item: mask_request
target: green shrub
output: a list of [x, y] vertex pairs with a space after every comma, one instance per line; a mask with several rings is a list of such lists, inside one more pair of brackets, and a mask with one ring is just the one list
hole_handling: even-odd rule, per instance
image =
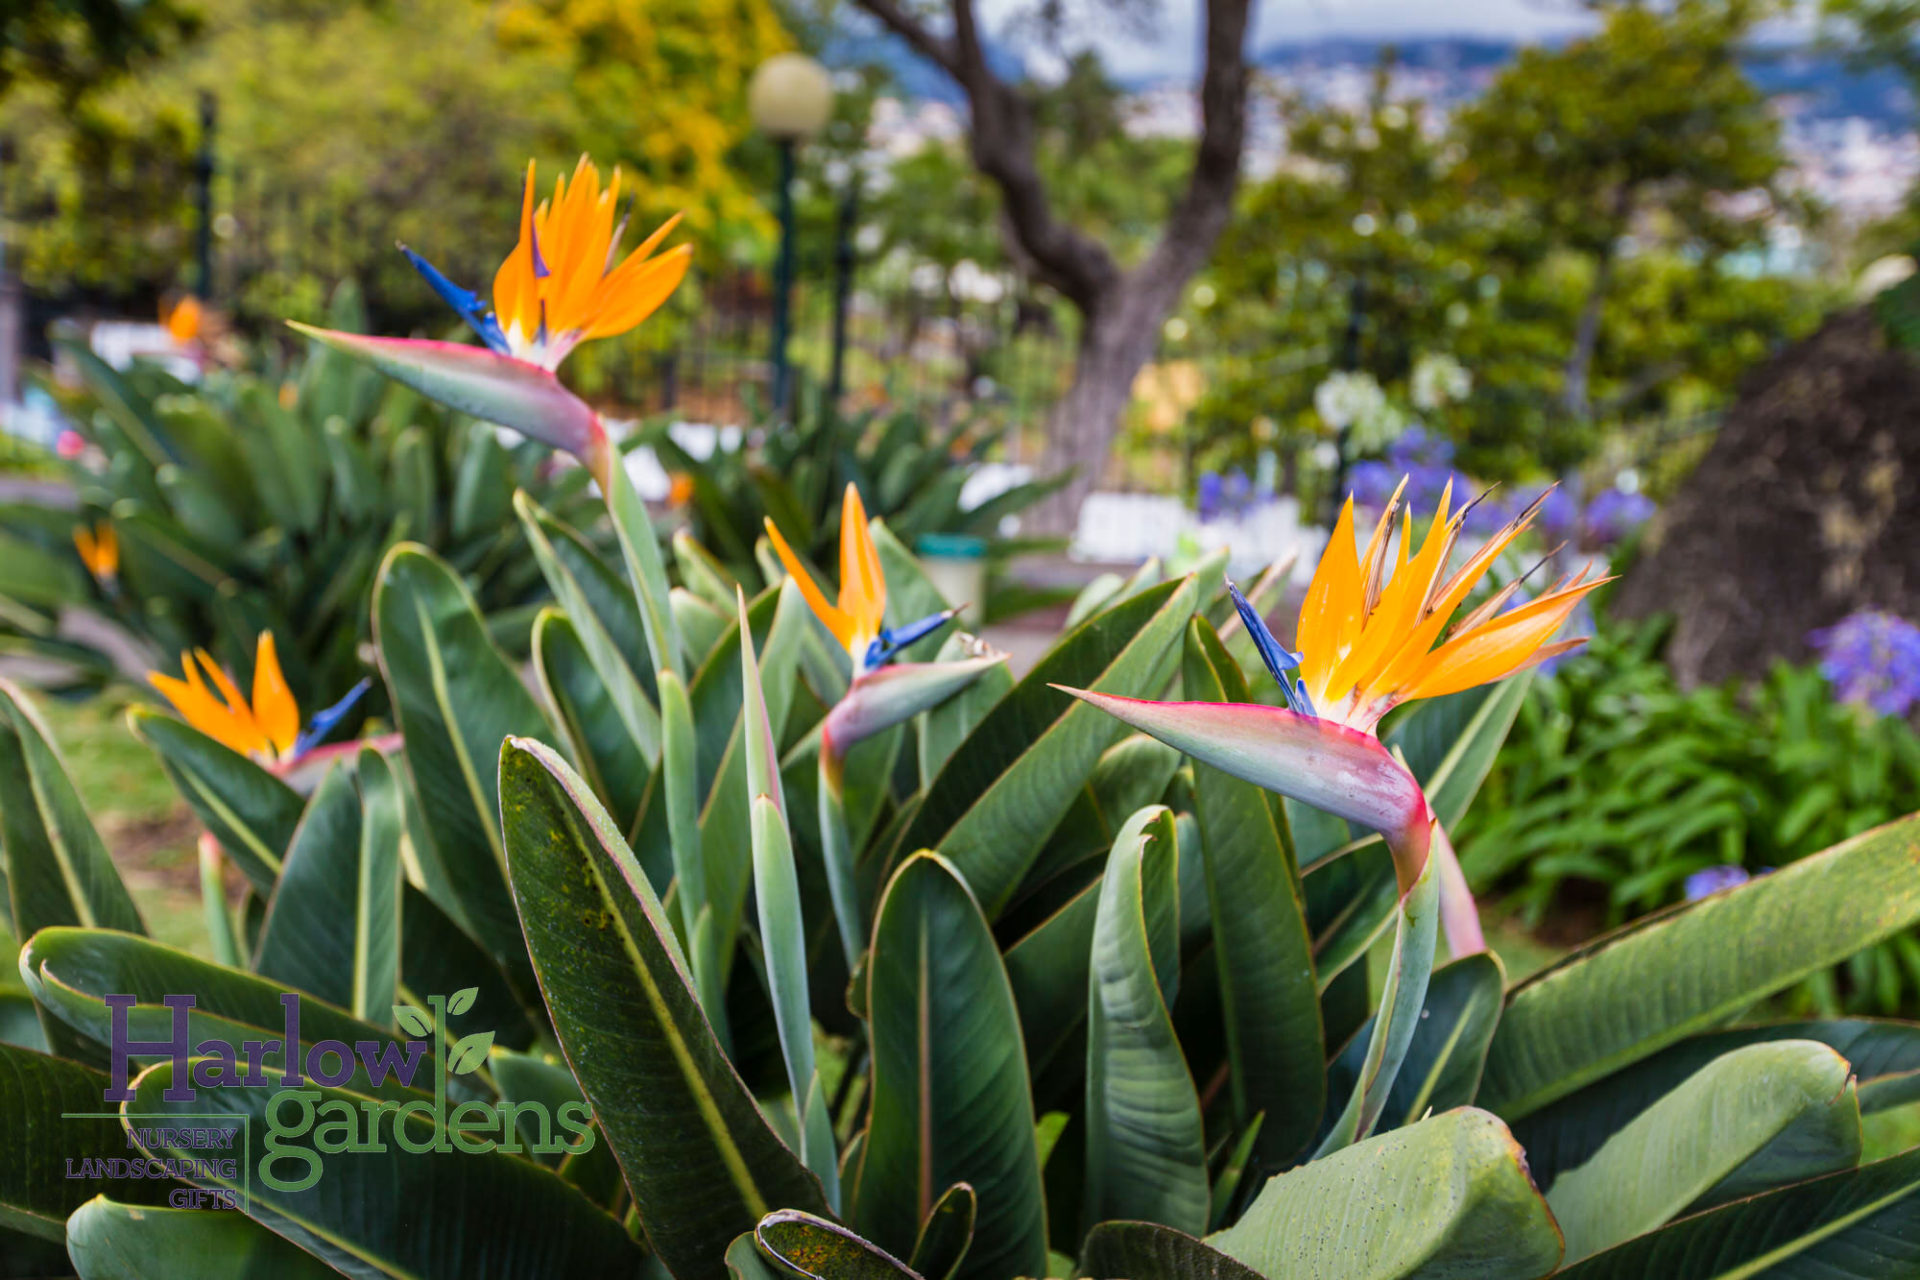
[[[1839, 701], [1819, 670], [1779, 664], [1760, 682], [1681, 690], [1660, 655], [1670, 626], [1658, 621], [1635, 628], [1606, 627], [1548, 678], [1538, 680], [1492, 770], [1482, 799], [1457, 833], [1463, 866], [1476, 889], [1509, 889], [1530, 924], [1575, 901], [1586, 885], [1604, 895], [1603, 921], [1610, 924], [1682, 900], [1689, 875], [1725, 864], [1757, 873], [1778, 868], [1920, 807], [1920, 739], [1906, 722]], [[1904, 935], [1889, 948], [1857, 958], [1844, 972], [1844, 1006], [1894, 1012], [1920, 985], [1920, 945]], [[1815, 995], [1831, 1007], [1835, 990], [1824, 985]]]

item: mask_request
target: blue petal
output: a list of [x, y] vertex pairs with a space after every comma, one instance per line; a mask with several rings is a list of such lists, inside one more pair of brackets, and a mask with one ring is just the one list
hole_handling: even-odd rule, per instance
[[405, 245], [399, 245], [400, 249], [414, 267], [441, 298], [449, 304], [475, 331], [489, 348], [499, 354], [509, 354], [509, 348], [504, 332], [488, 306], [477, 294], [454, 283], [423, 257]]
[[1227, 585], [1236, 609], [1270, 673], [1281, 686], [1291, 710], [1303, 715], [1315, 715], [1312, 704], [1296, 672], [1302, 656], [1288, 650], [1278, 642], [1263, 619], [1234, 583], [1229, 580]]
[[321, 743], [371, 687], [371, 678], [362, 678], [341, 700], [315, 714], [304, 731], [297, 737], [292, 753], [296, 759], [310, 751]]
[[937, 630], [953, 617], [957, 610], [949, 609], [926, 617], [902, 627], [893, 629], [883, 628], [879, 636], [869, 646], [864, 658], [864, 667], [869, 670], [879, 667], [896, 655], [900, 650]]

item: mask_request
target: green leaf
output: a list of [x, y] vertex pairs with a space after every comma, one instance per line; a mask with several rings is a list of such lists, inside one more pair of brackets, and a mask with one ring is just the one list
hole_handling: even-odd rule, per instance
[[481, 1024], [495, 1028], [500, 1044], [523, 1050], [544, 1032], [543, 1009], [528, 1010], [520, 1001], [498, 967], [481, 946], [423, 892], [404, 882], [401, 895], [401, 984], [413, 993], [443, 991], [477, 980], [479, 993], [472, 1011]]
[[[1920, 916], [1920, 816], [1871, 831], [1740, 887], [1601, 939], [1514, 989], [1493, 1041], [1479, 1101], [1509, 1119], [1516, 1119], [1694, 1033], [1711, 1028], [1754, 1003], [1913, 924]], [[1669, 980], [1676, 972], [1688, 975], [1684, 984]]]
[[369, 1021], [380, 1018], [393, 1004], [400, 962], [401, 820], [397, 787], [380, 752], [367, 747], [360, 752], [357, 772], [337, 765], [325, 775], [291, 844], [279, 884], [269, 903], [254, 967], [259, 973], [313, 993]]
[[[287, 988], [251, 973], [224, 968], [147, 939], [117, 932], [51, 927], [36, 934], [21, 951], [20, 970], [33, 997], [43, 1009], [85, 1039], [103, 1047], [111, 1043], [112, 1015], [104, 999], [109, 995], [131, 995], [136, 1003], [126, 1013], [127, 1034], [133, 1041], [168, 1042], [173, 1030], [172, 1011], [162, 1003], [167, 996], [193, 996], [195, 1003], [187, 1018], [190, 1045], [216, 1039], [230, 1046], [238, 1062], [245, 1060], [244, 1040], [277, 1042], [284, 1036], [288, 1014], [281, 1000]], [[393, 1043], [394, 1033], [314, 997], [302, 995], [298, 1002], [300, 1044], [322, 1041]], [[407, 1093], [391, 1076], [378, 1091], [384, 1096]], [[267, 1055], [268, 1066], [277, 1065], [278, 1053]]]
[[[972, 683], [942, 703], [916, 717], [919, 776], [922, 787], [929, 786], [960, 744], [989, 712], [1014, 688], [1015, 680], [1007, 664], [1001, 664], [984, 672]], [[971, 645], [958, 633], [946, 637], [937, 653], [936, 661], [956, 661], [968, 656]]]
[[[1263, 790], [1203, 763], [1194, 763], [1194, 811], [1199, 824], [1215, 959], [1219, 972], [1236, 1124], [1245, 1125], [1257, 1112], [1266, 1114], [1257, 1150], [1264, 1162], [1285, 1161], [1314, 1138], [1325, 1103], [1325, 1048], [1312, 951], [1300, 881], [1292, 862], [1277, 800]], [[1188, 628], [1183, 676], [1185, 698], [1237, 703], [1252, 701], [1239, 668], [1205, 620], [1196, 618]]]
[[475, 601], [457, 575], [427, 549], [405, 543], [391, 550], [382, 566], [373, 599], [374, 632], [382, 669], [406, 744], [405, 757], [424, 816], [424, 832], [451, 878], [451, 886], [476, 936], [517, 987], [527, 986], [527, 959], [513, 900], [507, 889], [495, 763], [501, 741], [508, 736], [548, 737], [551, 727], [512, 666], [491, 641]]
[[176, 790], [264, 899], [271, 894], [293, 835], [305, 808], [301, 797], [267, 769], [171, 716], [150, 708], [135, 707], [128, 716], [134, 734], [154, 749]]
[[396, 1024], [409, 1035], [420, 1038], [431, 1037], [434, 1029], [432, 1017], [425, 1011], [415, 1006], [403, 1004], [395, 1004], [392, 1010]]
[[1210, 1208], [1204, 1134], [1198, 1096], [1172, 1023], [1149, 936], [1150, 896], [1170, 897], [1177, 847], [1173, 816], [1164, 806], [1153, 806], [1134, 815], [1118, 834], [1103, 878], [1092, 949], [1087, 1038], [1087, 1180], [1082, 1217], [1089, 1225], [1110, 1219], [1151, 1221], [1189, 1232], [1205, 1231]]
[[682, 642], [670, 607], [669, 586], [655, 528], [616, 451], [610, 451], [612, 465], [596, 471], [639, 608], [651, 659], [648, 671], [669, 670], [684, 677], [686, 669]]
[[821, 1181], [830, 1207], [839, 1208], [840, 1192], [831, 1118], [823, 1104], [813, 1105], [820, 1089], [814, 1056], [805, 928], [791, 842], [784, 817], [774, 797], [761, 793], [751, 799], [755, 900], [768, 986], [793, 1103], [800, 1123], [801, 1160]]
[[912, 1271], [930, 1280], [949, 1280], [958, 1273], [972, 1242], [978, 1210], [978, 1198], [972, 1187], [965, 1183], [957, 1183], [944, 1193], [923, 1222], [908, 1264]]
[[547, 703], [554, 708], [566, 735], [570, 754], [594, 790], [624, 831], [630, 828], [642, 804], [652, 768], [619, 715], [568, 615], [548, 606], [536, 615], [532, 635], [533, 662]]
[[68, 1160], [77, 1168], [83, 1159], [122, 1159], [128, 1154], [125, 1135], [111, 1105], [102, 1099], [110, 1084], [107, 1074], [74, 1062], [10, 1044], [0, 1044], [0, 1114], [7, 1117], [8, 1135], [5, 1153], [0, 1155], [0, 1227], [55, 1241], [62, 1239], [67, 1216], [97, 1193], [105, 1191], [133, 1200], [151, 1200], [165, 1183], [128, 1179], [87, 1179], [66, 1177]]
[[975, 1242], [959, 1272], [965, 1278], [1041, 1274], [1046, 1264], [1045, 1215], [1023, 1047], [1012, 993], [987, 921], [958, 871], [936, 854], [915, 854], [894, 874], [877, 911], [869, 970], [868, 1007], [873, 1058], [870, 1119], [859, 1172], [855, 1227], [890, 1251], [909, 1252], [938, 1197], [957, 1181], [974, 1186], [979, 1202]]
[[1428, 989], [1437, 942], [1438, 906], [1436, 860], [1428, 857], [1418, 880], [1398, 905], [1395, 938], [1385, 981], [1351, 1095], [1316, 1153], [1321, 1156], [1369, 1135], [1386, 1109], [1394, 1083], [1410, 1049]]
[[249, 1217], [233, 1211], [128, 1205], [98, 1195], [78, 1208], [67, 1221], [67, 1248], [81, 1280], [276, 1280], [326, 1280], [341, 1273]]
[[471, 986], [454, 992], [448, 997], [447, 1010], [449, 1015], [454, 1016], [462, 1015], [472, 1008], [478, 995], [478, 986]]
[[0, 848], [5, 854], [5, 884], [13, 932], [23, 938], [48, 925], [93, 926], [145, 933], [142, 918], [84, 808], [54, 745], [52, 735], [22, 691], [10, 682], [0, 679]]
[[197, 849], [203, 904], [203, 915], [215, 961], [223, 966], [237, 968], [246, 965], [245, 950], [234, 930], [233, 916], [227, 900], [224, 874], [225, 858], [216, 841], [203, 834]]
[[[651, 768], [660, 753], [659, 715], [645, 693], [628, 652], [613, 634], [630, 624], [633, 597], [622, 589], [618, 579], [570, 531], [559, 525], [522, 490], [514, 494], [513, 505], [550, 589], [566, 614], [602, 688], [604, 698], [623, 725], [635, 749]], [[556, 548], [556, 537], [573, 553], [564, 559]]]
[[[1390, 1091], [1381, 1119], [1382, 1128], [1396, 1128], [1414, 1122], [1431, 1111], [1443, 1111], [1469, 1104], [1473, 1100], [1501, 1008], [1504, 988], [1504, 968], [1492, 953], [1474, 953], [1435, 970], [1406, 1057]], [[1329, 1069], [1336, 1082], [1330, 1091], [1341, 1096], [1349, 1094], [1360, 1070], [1372, 1019]], [[1529, 1146], [1529, 1164], [1537, 1182], [1542, 1181]]]
[[1856, 1077], [1861, 1111], [1868, 1113], [1920, 1100], [1920, 1025], [1857, 1019], [1851, 1020], [1776, 1023], [1693, 1036], [1540, 1109], [1514, 1124], [1514, 1134], [1528, 1152], [1529, 1164], [1538, 1185], [1550, 1189], [1559, 1172], [1585, 1162], [1614, 1133], [1707, 1064], [1730, 1051], [1751, 1044], [1785, 1040], [1811, 1040], [1828, 1045], [1848, 1061]]
[[755, 1229], [755, 1239], [763, 1257], [772, 1263], [776, 1273], [792, 1275], [803, 1280], [921, 1280], [917, 1274], [884, 1250], [835, 1223], [795, 1210], [778, 1210], [766, 1216]]
[[1682, 1276], [1693, 1280], [1815, 1280], [1881, 1280], [1920, 1273], [1920, 1196], [1920, 1151], [1909, 1151], [1893, 1158], [1742, 1200], [1677, 1222], [1631, 1240], [1556, 1274], [1557, 1280], [1643, 1280], [1648, 1277]]
[[938, 848], [964, 877], [991, 919], [1004, 909], [1053, 830], [1093, 772], [1102, 754], [1126, 732], [1122, 724], [1048, 686], [1059, 683], [1101, 691], [1140, 694], [1156, 688], [1170, 675], [1178, 658], [1177, 643], [1198, 598], [1197, 584], [1187, 579], [1154, 587], [1094, 617], [1068, 634], [985, 716], [928, 787], [926, 797], [897, 848]]
[[[242, 1119], [253, 1132], [265, 1133], [271, 1115], [283, 1126], [274, 1166], [228, 1179], [195, 1177], [194, 1184], [241, 1190], [243, 1212], [351, 1276], [459, 1280], [476, 1275], [531, 1280], [558, 1275], [631, 1275], [641, 1266], [643, 1252], [621, 1225], [553, 1172], [533, 1161], [492, 1148], [467, 1149], [504, 1138], [500, 1111], [479, 1103], [487, 1118], [461, 1127], [469, 1145], [455, 1146], [451, 1134], [434, 1123], [427, 1104], [402, 1116], [392, 1106], [375, 1108], [361, 1094], [311, 1085], [305, 1090], [318, 1122], [308, 1133], [286, 1132], [290, 1112], [302, 1117], [306, 1108], [286, 1105], [279, 1090], [244, 1088], [193, 1088], [191, 1099], [175, 1102], [164, 1096], [175, 1085], [171, 1061], [162, 1061], [141, 1074], [123, 1114], [144, 1121], [143, 1132], [159, 1138], [183, 1131], [163, 1121], [210, 1113]], [[331, 1133], [364, 1133], [377, 1124], [378, 1150], [322, 1153]], [[155, 1143], [143, 1148], [157, 1159], [189, 1159], [205, 1152]], [[296, 1184], [309, 1169], [320, 1176], [308, 1189], [281, 1189], [267, 1179]], [[428, 1230], [422, 1224], [458, 1223], [458, 1229]]]
[[1086, 1237], [1075, 1274], [1090, 1280], [1263, 1280], [1260, 1274], [1191, 1235], [1153, 1224], [1134, 1222], [1105, 1222], [1095, 1227]]
[[662, 908], [644, 874], [580, 779], [548, 747], [511, 739], [501, 751], [503, 809], [513, 890], [526, 924], [528, 947], [562, 1047], [625, 1174], [649, 1242], [662, 1261], [680, 1277], [724, 1276], [723, 1257], [730, 1242], [776, 1206], [827, 1211], [821, 1186], [771, 1130], [707, 1027]]
[[1490, 769], [1532, 687], [1534, 672], [1529, 670], [1499, 682], [1415, 704], [1382, 738], [1385, 745], [1402, 751], [1411, 770], [1421, 782], [1437, 818], [1449, 831], [1461, 821]]
[[[1004, 961], [1017, 1006], [1033, 1078], [1039, 1082], [1084, 1027], [1093, 935], [1100, 897], [1100, 881], [1093, 882], [1006, 950]], [[1076, 1082], [1081, 1070], [1076, 1062], [1073, 1069]]]
[[1561, 1242], [1551, 1214], [1527, 1176], [1523, 1152], [1498, 1120], [1482, 1110], [1463, 1108], [1366, 1140], [1270, 1180], [1236, 1226], [1208, 1238], [1208, 1244], [1246, 1264], [1268, 1280], [1401, 1280], [1413, 1277], [1471, 1277], [1475, 1280], [1536, 1280], [1552, 1270], [1561, 1258]]
[[1785, 1041], [1739, 1048], [1712, 1062], [1611, 1137], [1588, 1162], [1559, 1176], [1547, 1198], [1565, 1236], [1567, 1260], [1575, 1262], [1656, 1228], [1705, 1198], [1718, 1202], [1857, 1164], [1860, 1148], [1859, 1114], [1847, 1062], [1826, 1046], [1804, 1041]]

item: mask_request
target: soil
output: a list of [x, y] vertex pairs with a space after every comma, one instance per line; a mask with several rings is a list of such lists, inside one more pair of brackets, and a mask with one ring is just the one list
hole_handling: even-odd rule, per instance
[[1805, 662], [1811, 655], [1807, 634], [1865, 608], [1920, 620], [1920, 361], [1889, 345], [1880, 324], [1862, 306], [1835, 314], [1818, 332], [1785, 350], [1751, 374], [1706, 456], [1657, 517], [1612, 606], [1628, 619], [1670, 611], [1678, 621], [1666, 656], [1687, 685], [1762, 674], [1776, 657]]

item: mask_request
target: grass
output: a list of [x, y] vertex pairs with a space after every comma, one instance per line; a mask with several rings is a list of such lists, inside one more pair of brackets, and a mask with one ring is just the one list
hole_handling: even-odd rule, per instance
[[177, 795], [152, 751], [134, 737], [125, 720], [126, 701], [105, 697], [78, 702], [35, 696], [35, 704], [45, 717], [81, 799], [128, 886], [152, 936], [162, 942], [211, 958], [202, 910], [195, 843], [199, 826]]

